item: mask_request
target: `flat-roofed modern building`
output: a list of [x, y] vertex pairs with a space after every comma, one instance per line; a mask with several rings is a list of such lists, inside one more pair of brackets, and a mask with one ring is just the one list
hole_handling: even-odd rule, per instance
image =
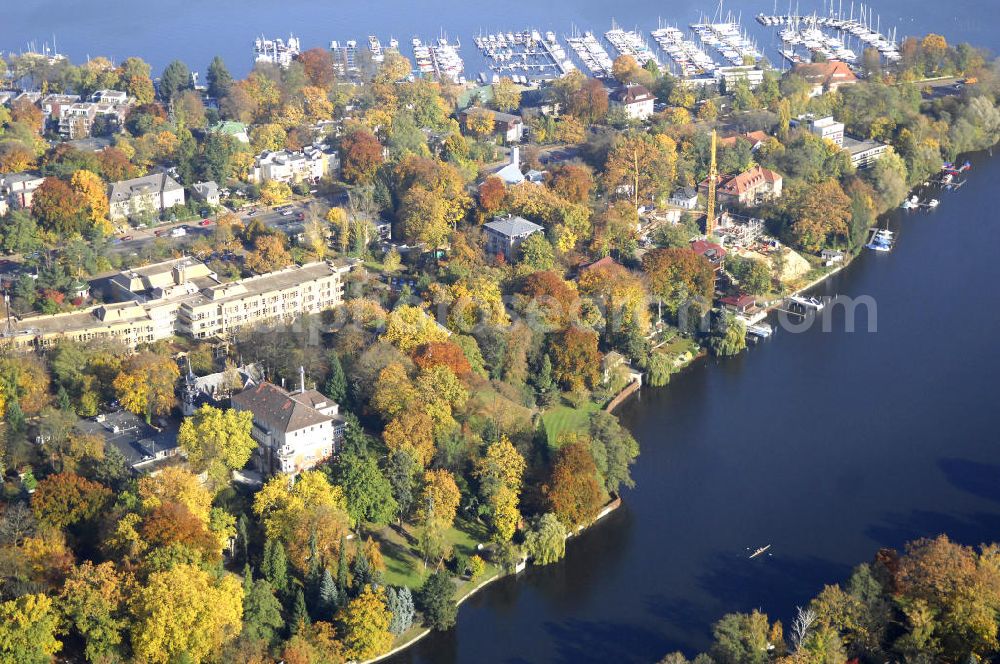
[[277, 320], [291, 320], [306, 313], [316, 313], [338, 306], [343, 300], [343, 278], [354, 263], [315, 262], [229, 283], [221, 283], [209, 268], [195, 259], [187, 257], [122, 272], [111, 279], [109, 287], [111, 298], [118, 301], [68, 313], [27, 317], [15, 322], [13, 332], [0, 339], [21, 348], [46, 347], [61, 339], [84, 341], [96, 338], [114, 338], [131, 347], [180, 334], [201, 339], [228, 336], [239, 329]]

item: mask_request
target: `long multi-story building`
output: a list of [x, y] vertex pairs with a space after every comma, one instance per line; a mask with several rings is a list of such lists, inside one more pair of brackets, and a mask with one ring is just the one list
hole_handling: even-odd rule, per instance
[[296, 266], [230, 283], [221, 283], [205, 263], [186, 257], [120, 273], [110, 280], [109, 298], [117, 301], [63, 314], [28, 317], [15, 321], [12, 331], [0, 339], [20, 348], [44, 348], [61, 339], [86, 341], [97, 338], [114, 338], [131, 347], [179, 335], [201, 339], [226, 337], [240, 329], [278, 320], [292, 320], [306, 313], [317, 313], [338, 306], [343, 300], [343, 278], [355, 263], [319, 262]]
[[202, 290], [182, 303], [179, 313], [178, 326], [179, 332], [197, 339], [226, 336], [241, 328], [252, 326], [269, 320], [292, 319], [304, 313], [316, 313], [335, 307], [343, 301], [343, 277], [352, 267], [347, 264], [338, 266], [324, 261], [298, 267], [294, 267]]

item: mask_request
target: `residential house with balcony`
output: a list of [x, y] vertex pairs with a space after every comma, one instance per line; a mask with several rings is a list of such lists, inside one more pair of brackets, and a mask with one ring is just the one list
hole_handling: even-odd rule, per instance
[[630, 120], [645, 120], [653, 114], [655, 97], [644, 85], [628, 85], [617, 89], [612, 92], [609, 100], [613, 108], [622, 109]]
[[138, 178], [117, 182], [110, 185], [108, 197], [109, 201], [109, 216], [112, 221], [120, 221], [146, 213], [158, 216], [175, 205], [183, 205], [185, 201], [184, 188], [167, 174], [161, 172]]
[[232, 397], [232, 407], [238, 411], [249, 411], [253, 417], [252, 437], [258, 443], [257, 460], [261, 472], [266, 475], [280, 475], [295, 476], [304, 471], [312, 469], [335, 454], [343, 441], [345, 421], [339, 412], [339, 405], [314, 389], [306, 389], [303, 371], [299, 391], [289, 392], [279, 386], [266, 382], [254, 386]]
[[524, 240], [533, 234], [545, 231], [543, 227], [518, 216], [509, 215], [505, 217], [498, 217], [488, 223], [484, 224], [484, 229], [486, 236], [486, 252], [492, 256], [503, 255], [507, 262], [513, 261], [517, 256], [517, 251]]
[[5, 200], [11, 207], [30, 210], [34, 193], [41, 185], [45, 178], [41, 174], [26, 171], [24, 172], [0, 175], [0, 199]]
[[285, 150], [274, 152], [265, 151], [256, 157], [254, 166], [249, 175], [249, 181], [259, 184], [270, 180], [289, 184], [304, 182], [316, 182], [325, 176], [334, 174], [339, 171], [340, 163], [337, 153], [325, 145], [314, 145], [305, 147], [302, 151], [293, 151]]

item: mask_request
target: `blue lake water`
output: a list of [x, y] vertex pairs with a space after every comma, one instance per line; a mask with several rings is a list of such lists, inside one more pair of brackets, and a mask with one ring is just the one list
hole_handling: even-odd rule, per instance
[[[462, 605], [456, 629], [429, 637], [394, 662], [648, 662], [675, 648], [693, 652], [708, 645], [711, 623], [725, 612], [758, 608], [785, 619], [826, 584], [843, 580], [853, 564], [871, 558], [877, 548], [943, 532], [967, 544], [993, 539], [1000, 530], [1000, 460], [996, 378], [1000, 373], [997, 247], [1000, 243], [1000, 223], [994, 203], [1000, 163], [981, 156], [962, 191], [944, 194], [936, 212], [892, 215], [900, 242], [890, 255], [865, 255], [818, 290], [820, 294], [870, 295], [877, 302], [877, 332], [785, 332], [734, 360], [702, 362], [679, 376], [665, 389], [646, 389], [619, 412], [643, 446], [634, 474], [639, 486], [625, 494], [625, 507], [569, 545], [566, 561], [497, 583]], [[6, 1], [0, 26], [0, 50], [15, 50], [56, 37], [59, 49], [78, 61], [88, 55], [142, 56], [158, 70], [175, 57], [202, 71], [214, 54], [221, 54], [238, 76], [249, 71], [251, 38], [262, 32], [274, 37], [293, 32], [309, 47], [368, 35], [433, 38], [441, 31], [461, 39], [470, 73], [480, 69], [470, 38], [481, 29], [606, 30], [613, 16], [623, 27], [655, 28], [658, 17], [684, 25], [715, 6], [683, 2], [578, 2], [434, 3], [228, 0], [137, 4], [126, 0]], [[899, 36], [932, 31], [1000, 50], [1000, 32], [990, 20], [991, 1], [919, 2], [888, 0], [877, 5], [883, 27], [897, 25]], [[774, 3], [742, 1], [727, 3], [766, 48], [772, 35], [750, 19]], [[747, 560], [747, 549], [769, 543], [773, 555]]]
[[[575, 28], [600, 34], [609, 29], [613, 18], [621, 27], [648, 30], [657, 27], [658, 19], [683, 27], [717, 11], [718, 2], [626, 0], [612, 3], [590, 0], [542, 2], [515, 0], [496, 2], [370, 0], [357, 2], [322, 0], [176, 0], [172, 2], [136, 4], [133, 0], [5, 0], [0, 28], [0, 52], [20, 51], [31, 41], [38, 47], [55, 39], [56, 47], [76, 61], [104, 54], [118, 61], [135, 54], [149, 61], [157, 75], [174, 58], [182, 59], [194, 70], [204, 72], [213, 55], [221, 55], [236, 75], [244, 75], [250, 70], [253, 38], [261, 33], [271, 37], [299, 36], [304, 48], [329, 45], [330, 41], [356, 39], [363, 46], [368, 34], [376, 34], [385, 44], [392, 35], [401, 41], [403, 54], [412, 57], [410, 39], [416, 35], [427, 41], [443, 33], [462, 42], [461, 53], [471, 74], [484, 70], [471, 38], [481, 31], [513, 31], [530, 27], [563, 35]], [[884, 32], [896, 26], [898, 36], [939, 32], [951, 40], [965, 40], [1000, 50], [1000, 33], [987, 18], [992, 4], [987, 0], [957, 0], [950, 2], [912, 2], [908, 0], [886, 0], [874, 4]], [[722, 10], [743, 17], [743, 24], [775, 63], [774, 31], [758, 25], [752, 17], [760, 12], [787, 11], [787, 1], [728, 0]], [[798, 0], [800, 12], [823, 12], [824, 2]], [[850, 2], [843, 2], [844, 12], [849, 11]]]

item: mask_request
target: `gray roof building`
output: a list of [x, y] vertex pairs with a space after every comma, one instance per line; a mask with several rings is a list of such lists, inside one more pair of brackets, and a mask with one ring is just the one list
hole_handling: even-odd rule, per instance
[[290, 432], [332, 421], [333, 417], [324, 414], [317, 409], [318, 404], [328, 405], [333, 402], [312, 389], [304, 393], [292, 394], [273, 384], [264, 382], [236, 395], [232, 398], [232, 405], [240, 410], [248, 410], [252, 412], [255, 421], [273, 431]]
[[166, 173], [161, 172], [138, 178], [116, 182], [110, 185], [108, 194], [111, 220], [118, 220], [143, 211], [158, 214], [175, 205], [184, 203], [184, 188]]
[[509, 215], [505, 217], [498, 217], [484, 225], [487, 241], [486, 251], [493, 256], [502, 254], [508, 262], [516, 258], [516, 251], [522, 242], [531, 235], [543, 231], [543, 227], [518, 216]]
[[157, 173], [146, 176], [117, 182], [111, 185], [109, 196], [109, 203], [113, 204], [117, 202], [127, 201], [134, 196], [154, 193], [160, 193], [183, 190], [182, 186], [165, 173]]

